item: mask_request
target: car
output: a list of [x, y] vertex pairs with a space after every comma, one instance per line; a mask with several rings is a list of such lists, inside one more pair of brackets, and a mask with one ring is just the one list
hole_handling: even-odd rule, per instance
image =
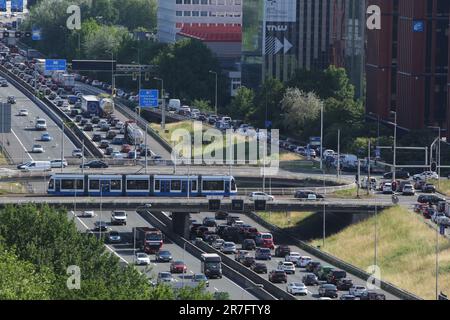
[[243, 265], [247, 267], [251, 267], [255, 262], [256, 261], [254, 257], [248, 255], [246, 256], [240, 261]]
[[136, 265], [149, 265], [150, 263], [150, 257], [146, 253], [140, 252], [135, 254], [135, 261]]
[[216, 239], [211, 245], [214, 249], [219, 250], [221, 250], [222, 247], [225, 242], [225, 240], [218, 238], [220, 239]]
[[289, 293], [293, 295], [304, 295], [304, 296], [308, 294], [308, 290], [305, 284], [300, 282], [292, 282], [287, 285], [286, 290]]
[[315, 192], [307, 190], [297, 190], [294, 195], [295, 198], [300, 199], [315, 200], [320, 199], [324, 199], [324, 196]]
[[450, 225], [450, 218], [444, 215], [444, 216], [437, 217], [435, 222], [437, 223], [435, 224], [441, 225], [447, 227], [449, 227]]
[[236, 246], [234, 242], [224, 242], [224, 243], [221, 249], [221, 252], [225, 254], [235, 254], [237, 249], [236, 250]]
[[127, 223], [127, 214], [125, 211], [121, 210], [113, 210], [111, 213], [111, 224], [115, 224], [126, 225]]
[[63, 167], [64, 168], [68, 166], [68, 164], [67, 160], [63, 159], [64, 160], [58, 159], [53, 159], [55, 160], [51, 160], [50, 163], [51, 168], [59, 168]]
[[385, 182], [383, 185], [382, 189], [382, 193], [385, 194], [392, 194], [393, 192], [393, 190], [392, 183], [388, 182]]
[[82, 128], [84, 126], [88, 123], [88, 119], [83, 118], [79, 123], [79, 124]]
[[324, 265], [326, 266], [322, 266], [314, 271], [313, 272], [318, 276], [319, 280], [324, 281], [326, 281], [329, 273], [335, 269], [331, 266]]
[[104, 221], [96, 221], [94, 224], [94, 231], [106, 232], [108, 230], [107, 223]]
[[16, 98], [13, 96], [8, 96], [7, 99], [7, 103], [10, 104], [15, 104], [16, 102]]
[[74, 149], [72, 152], [72, 157], [80, 158], [83, 157], [83, 153], [81, 149]]
[[337, 289], [343, 291], [347, 291], [352, 287], [354, 286], [353, 280], [351, 279], [346, 278], [342, 278], [338, 280], [337, 279], [336, 285]]
[[204, 283], [206, 287], [209, 287], [209, 281], [205, 274], [194, 274], [191, 281], [197, 283]]
[[117, 137], [117, 136], [113, 138], [111, 142], [111, 144], [116, 145], [123, 145], [124, 139], [125, 138]]
[[32, 147], [32, 148], [31, 152], [34, 153], [44, 153], [44, 149], [42, 145], [36, 144], [35, 143]]
[[214, 218], [217, 220], [226, 220], [228, 216], [228, 212], [224, 211], [216, 211], [215, 215], [214, 213]]
[[415, 190], [412, 184], [405, 184], [403, 187], [402, 191], [402, 195], [409, 195], [414, 196], [415, 194]]
[[255, 242], [258, 247], [268, 248], [272, 250], [275, 248], [274, 242], [273, 241], [273, 237], [271, 233], [261, 232], [262, 233], [258, 233], [255, 237]]
[[255, 250], [256, 248], [256, 244], [254, 240], [252, 239], [244, 239], [242, 243], [242, 249], [247, 250]]
[[296, 252], [290, 252], [289, 254], [285, 256], [285, 261], [294, 263], [295, 264], [296, 264], [298, 260], [299, 260], [301, 256], [300, 253]]
[[331, 284], [323, 284], [319, 286], [319, 288], [318, 292], [320, 297], [338, 298], [338, 291], [335, 285]]
[[186, 264], [182, 261], [175, 261], [171, 263], [170, 268], [170, 272], [173, 273], [185, 273], [187, 272], [187, 268]]
[[100, 160], [92, 160], [90, 161], [80, 165], [80, 168], [108, 168], [109, 166], [108, 164]]
[[339, 280], [347, 277], [347, 273], [345, 272], [346, 271], [333, 269], [326, 275], [326, 280], [328, 283], [336, 285]]
[[285, 274], [295, 274], [295, 265], [291, 262], [283, 261], [279, 261], [278, 265], [277, 266], [277, 270], [281, 270], [285, 272], [287, 273]]
[[340, 300], [356, 300], [356, 297], [350, 294], [343, 294], [342, 296], [341, 294]]
[[172, 254], [167, 250], [159, 250], [155, 255], [155, 260], [158, 262], [168, 262], [172, 261]]
[[131, 150], [131, 146], [128, 144], [123, 144], [121, 149], [120, 152], [125, 153], [129, 153]]
[[120, 243], [121, 241], [121, 237], [119, 232], [111, 230], [108, 234], [107, 241], [110, 243]]
[[47, 130], [47, 124], [45, 119], [39, 118], [37, 119], [36, 120], [35, 125], [35, 129], [38, 130]]
[[434, 193], [436, 192], [436, 188], [433, 184], [429, 183], [427, 183], [422, 186], [422, 192], [427, 193]]
[[107, 147], [105, 150], [104, 154], [106, 155], [110, 155], [114, 152], [114, 148], [112, 147]]
[[107, 149], [105, 148], [109, 147], [109, 141], [107, 140], [101, 140], [99, 147], [103, 149]]
[[274, 196], [270, 195], [267, 194], [267, 193], [256, 191], [258, 192], [251, 192], [249, 195], [249, 199], [252, 201], [259, 200], [270, 201], [274, 201]]
[[308, 262], [305, 268], [305, 271], [309, 272], [313, 272], [321, 267], [321, 262], [315, 261], [311, 261], [309, 262]]
[[268, 280], [273, 283], [287, 283], [287, 273], [281, 270], [271, 270], [268, 276]]
[[176, 281], [175, 280], [170, 272], [159, 272], [157, 276], [157, 284], [167, 283], [171, 283]]
[[437, 205], [440, 201], [444, 201], [446, 200], [442, 197], [438, 196], [431, 194], [433, 195], [419, 195], [418, 199], [417, 200], [418, 203], [423, 203], [427, 204], [430, 203], [434, 205]]
[[215, 218], [209, 217], [205, 217], [203, 220], [203, 225], [209, 227], [215, 227], [216, 225], [216, 223]]
[[116, 160], [120, 160], [125, 158], [124, 157], [122, 153], [118, 151], [113, 151], [111, 155], [112, 159]]
[[29, 115], [29, 111], [26, 109], [21, 109], [20, 111], [19, 109], [18, 116], [27, 116]]
[[204, 241], [208, 243], [209, 245], [213, 245], [211, 244], [213, 243], [218, 239], [220, 239], [220, 236], [216, 234], [212, 233], [210, 234], [206, 234], [205, 232], [204, 237]]
[[83, 130], [86, 131], [93, 131], [93, 125], [90, 123], [86, 123], [84, 126]]
[[41, 136], [40, 141], [46, 142], [51, 141], [53, 140], [53, 136], [52, 138], [51, 135], [48, 133], [43, 133]]
[[117, 132], [110, 130], [109, 130], [106, 135], [106, 139], [110, 139], [110, 140], [116, 137], [117, 133]]
[[439, 178], [439, 174], [433, 171], [425, 171], [421, 173], [413, 175], [413, 180], [424, 180], [433, 179], [438, 180]]
[[93, 217], [95, 216], [95, 212], [92, 210], [85, 210], [84, 212], [83, 210], [82, 216], [85, 217]]
[[250, 255], [250, 252], [246, 250], [238, 250], [235, 255], [235, 261], [239, 262], [243, 262], [242, 261], [245, 257]]
[[92, 117], [91, 122], [91, 123], [96, 124], [98, 124], [100, 122], [100, 118], [101, 117], [96, 116]]
[[350, 294], [356, 297], [360, 297], [363, 293], [367, 291], [366, 287], [365, 287], [361, 285], [355, 285], [349, 289], [349, 294]]
[[227, 216], [226, 221], [227, 219], [227, 225], [231, 226], [235, 221], [240, 220], [240, 217], [236, 216]]
[[312, 258], [308, 256], [301, 256], [298, 260], [297, 259], [296, 266], [302, 268], [306, 268], [307, 264], [311, 261], [312, 261]]
[[256, 262], [256, 260], [250, 267], [250, 269], [256, 273], [261, 274], [266, 274], [268, 270], [266, 264], [260, 262]]
[[291, 252], [291, 250], [289, 246], [285, 245], [280, 245], [276, 247], [275, 252], [275, 256], [278, 257], [284, 257], [288, 256]]
[[92, 137], [92, 141], [94, 142], [98, 142], [102, 141], [103, 138], [101, 134], [97, 133], [94, 133]]
[[316, 275], [312, 273], [307, 273], [303, 275], [302, 280], [303, 283], [308, 286], [312, 286], [319, 285], [319, 281]]
[[386, 296], [382, 293], [379, 293], [375, 291], [364, 291], [360, 296], [360, 300], [386, 300]]
[[260, 260], [271, 260], [271, 252], [269, 248], [257, 248], [255, 251], [255, 259]]

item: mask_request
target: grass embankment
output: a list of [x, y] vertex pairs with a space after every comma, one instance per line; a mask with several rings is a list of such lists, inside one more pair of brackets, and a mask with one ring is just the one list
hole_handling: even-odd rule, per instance
[[11, 194], [24, 194], [26, 193], [26, 189], [21, 183], [13, 182], [0, 182], [0, 195]]
[[280, 228], [286, 228], [294, 226], [301, 223], [301, 222], [310, 217], [315, 213], [311, 212], [290, 212], [290, 214], [286, 212], [258, 212], [258, 215], [263, 219], [276, 226]]
[[[356, 185], [355, 187], [348, 189], [342, 190], [338, 190], [330, 194], [331, 197], [335, 198], [346, 199], [353, 198], [357, 198], [358, 193]], [[365, 189], [360, 188], [359, 193], [360, 198], [372, 198], [374, 194], [369, 193], [369, 195], [367, 195], [367, 190]]]
[[[436, 233], [424, 223], [419, 216], [401, 207], [395, 207], [378, 214], [378, 265], [381, 270], [381, 278], [425, 299], [435, 299], [435, 257]], [[360, 268], [365, 270], [374, 263], [374, 227], [375, 218], [370, 218], [366, 220], [348, 227], [334, 235], [327, 238], [323, 249], [331, 254]], [[450, 241], [446, 238], [440, 236], [440, 244], [439, 261], [440, 265], [439, 278], [440, 291], [450, 293]], [[322, 244], [320, 240], [315, 240], [310, 243], [315, 246]]]
[[435, 185], [438, 191], [446, 195], [446, 196], [450, 196], [450, 179], [442, 179], [442, 177], [439, 181], [437, 180], [429, 180], [429, 182]]
[[7, 159], [6, 158], [3, 153], [0, 152], [0, 165], [7, 165], [8, 163]]

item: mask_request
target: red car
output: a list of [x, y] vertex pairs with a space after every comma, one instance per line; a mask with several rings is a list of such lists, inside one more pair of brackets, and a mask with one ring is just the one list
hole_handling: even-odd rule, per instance
[[170, 266], [170, 272], [173, 273], [186, 273], [187, 271], [187, 267], [184, 262], [180, 261], [174, 261], [176, 262], [172, 262]]
[[423, 210], [423, 215], [425, 219], [431, 219], [431, 217], [435, 214], [436, 210], [433, 208], [428, 207]]
[[122, 145], [121, 151], [122, 153], [126, 153], [128, 154], [131, 150], [131, 146], [127, 144], [123, 144], [125, 145]]

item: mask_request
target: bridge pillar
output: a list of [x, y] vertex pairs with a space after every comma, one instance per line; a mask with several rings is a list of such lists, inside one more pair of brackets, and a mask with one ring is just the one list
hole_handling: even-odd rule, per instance
[[172, 224], [173, 232], [182, 237], [186, 239], [189, 239], [189, 221], [190, 213], [188, 212], [180, 212], [176, 211], [178, 212], [172, 212]]

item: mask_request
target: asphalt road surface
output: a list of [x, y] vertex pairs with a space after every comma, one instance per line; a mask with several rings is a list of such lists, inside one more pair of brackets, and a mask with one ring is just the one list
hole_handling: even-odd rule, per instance
[[[116, 244], [106, 244], [107, 248], [120, 258], [123, 263], [134, 264], [134, 256], [132, 228], [137, 227], [152, 226], [147, 222], [134, 211], [127, 211], [128, 217], [127, 226], [113, 226], [109, 223], [110, 219], [110, 210], [95, 211], [96, 216], [92, 218], [81, 217], [82, 212], [76, 210], [75, 214], [68, 212], [68, 218], [74, 219], [78, 229], [82, 232], [88, 232], [93, 229], [95, 221], [104, 221], [108, 223], [108, 228], [119, 232], [122, 237], [122, 243]], [[207, 290], [212, 293], [217, 292], [228, 292], [232, 300], [254, 300], [257, 298], [252, 295], [226, 277], [220, 279], [210, 279]], [[166, 239], [162, 249], [168, 250], [172, 253], [173, 261], [180, 260], [184, 261], [188, 268], [184, 281], [190, 282], [194, 274], [201, 273], [199, 260], [178, 246]], [[136, 266], [140, 271], [145, 273], [155, 281], [158, 273], [165, 271], [170, 271], [170, 263], [158, 263], [154, 261], [154, 254], [150, 255], [151, 260], [150, 269], [143, 266]], [[183, 282], [183, 275], [172, 274], [177, 282]]]

